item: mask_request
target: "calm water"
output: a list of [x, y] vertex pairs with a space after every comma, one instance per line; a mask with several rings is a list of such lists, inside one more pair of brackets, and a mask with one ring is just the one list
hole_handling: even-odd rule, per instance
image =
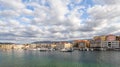
[[48, 52], [32, 51], [19, 51], [21, 50], [13, 51], [4, 51], [0, 50], [0, 67], [120, 67], [120, 52], [111, 51], [101, 52], [94, 51], [92, 52], [87, 52], [75, 51], [70, 53], [58, 52], [59, 51], [52, 52]]

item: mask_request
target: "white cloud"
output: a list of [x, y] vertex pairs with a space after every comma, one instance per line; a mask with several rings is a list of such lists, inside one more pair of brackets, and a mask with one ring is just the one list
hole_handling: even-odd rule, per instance
[[[119, 34], [120, 33], [119, 28], [120, 30], [120, 8], [119, 1], [117, 0], [110, 0], [109, 2], [106, 0], [94, 0], [95, 4], [92, 6], [88, 8], [86, 8], [86, 6], [82, 4], [79, 4], [84, 0], [33, 0], [27, 1], [23, 3], [22, 0], [9, 0], [11, 1], [5, 0], [0, 0], [0, 37], [1, 35], [0, 40], [7, 41], [13, 41], [15, 40], [17, 42], [26, 42], [42, 40], [58, 40], [67, 39], [72, 38], [70, 39], [81, 38], [90, 38], [94, 36], [95, 35], [103, 35], [111, 33], [115, 34]], [[87, 18], [82, 17], [84, 16], [87, 16]], [[6, 38], [2, 39], [2, 38], [6, 36]], [[69, 8], [70, 6], [71, 8], [71, 9]], [[27, 7], [30, 6], [29, 8]]]
[[51, 10], [53, 10], [53, 11], [57, 16], [55, 17], [57, 17], [59, 21], [64, 21], [65, 19], [65, 14], [69, 13], [68, 12], [67, 4], [63, 2], [65, 1], [61, 0], [57, 0], [59, 1], [55, 0], [50, 0]]
[[8, 0], [10, 1], [6, 0], [0, 0], [0, 4], [6, 8], [15, 9], [15, 10], [24, 8], [25, 7], [21, 0]]
[[20, 19], [22, 22], [30, 23], [31, 21], [29, 18], [23, 17]]
[[109, 5], [113, 5], [120, 4], [120, 0], [93, 0], [95, 3], [100, 4], [104, 4], [105, 6], [105, 4]]
[[0, 11], [0, 16], [4, 18], [11, 18], [19, 16], [19, 15], [16, 11], [10, 10], [2, 10], [4, 11]]
[[88, 9], [88, 13], [94, 18], [97, 19], [106, 19], [104, 18], [109, 19], [111, 19], [115, 17], [120, 16], [120, 11], [119, 7], [120, 9], [120, 5], [107, 5], [103, 6], [99, 5], [95, 5], [94, 7]]
[[120, 8], [119, 10], [120, 6], [118, 3], [120, 3], [119, 0], [109, 0], [111, 1], [105, 0], [100, 0], [102, 1], [98, 0], [100, 1], [96, 0], [93, 0], [99, 5], [96, 5], [88, 9], [87, 11], [90, 16], [90, 18], [92, 21], [90, 22], [95, 22], [92, 24], [96, 24], [96, 22], [98, 26], [95, 27], [95, 25], [93, 28], [95, 32], [94, 34], [97, 35], [101, 35], [114, 34], [118, 33], [119, 29], [119, 26], [120, 22], [119, 24], [120, 20], [117, 18], [120, 18]]

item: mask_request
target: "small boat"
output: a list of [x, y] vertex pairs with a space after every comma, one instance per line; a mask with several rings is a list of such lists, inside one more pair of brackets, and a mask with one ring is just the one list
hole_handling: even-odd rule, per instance
[[50, 48], [49, 51], [55, 51], [55, 49], [54, 48]]
[[49, 51], [49, 49], [47, 48], [39, 48], [39, 51]]
[[31, 50], [36, 51], [40, 49], [38, 48], [34, 48], [32, 49], [28, 49]]
[[71, 48], [64, 48], [59, 51], [63, 52], [72, 52], [74, 50]]
[[36, 48], [32, 49], [28, 49], [30, 50], [34, 50], [33, 51], [39, 50]]

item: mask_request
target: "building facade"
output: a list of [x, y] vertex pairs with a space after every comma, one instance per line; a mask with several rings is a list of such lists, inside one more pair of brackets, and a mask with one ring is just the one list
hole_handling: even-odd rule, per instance
[[120, 37], [118, 36], [116, 36], [111, 34], [109, 35], [96, 36], [94, 37], [92, 43], [91, 41], [92, 47], [106, 48], [120, 48]]
[[75, 46], [76, 44], [76, 47], [81, 48], [89, 48], [90, 46], [90, 42], [87, 40], [75, 40], [74, 43]]
[[106, 40], [105, 41], [101, 41], [101, 47], [106, 48], [114, 48], [112, 49], [116, 48], [120, 48], [120, 43], [117, 39], [117, 36], [113, 35], [109, 34], [111, 35], [107, 35], [106, 38]]
[[119, 42], [120, 41], [102, 41], [101, 43], [101, 47], [106, 48], [119, 48], [120, 47]]

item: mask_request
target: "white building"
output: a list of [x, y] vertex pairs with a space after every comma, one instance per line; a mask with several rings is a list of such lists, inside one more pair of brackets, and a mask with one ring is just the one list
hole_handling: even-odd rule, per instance
[[102, 47], [105, 48], [103, 47], [108, 48], [120, 48], [119, 41], [102, 41], [101, 43], [101, 47]]

